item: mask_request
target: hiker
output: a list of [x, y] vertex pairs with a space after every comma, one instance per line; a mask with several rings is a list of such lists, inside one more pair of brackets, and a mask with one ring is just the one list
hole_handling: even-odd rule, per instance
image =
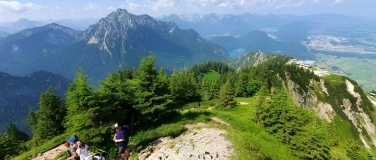
[[197, 100], [196, 105], [199, 109], [200, 107], [200, 102], [198, 101]]
[[77, 154], [78, 154], [81, 160], [92, 160], [93, 158], [90, 152], [90, 149], [88, 145], [79, 140], [78, 140], [76, 144], [77, 144], [78, 148], [77, 150]]
[[128, 147], [129, 135], [126, 130], [126, 128], [121, 126], [116, 123], [114, 126], [116, 130], [116, 132], [113, 138], [113, 140], [118, 146], [118, 154], [122, 156], [125, 160], [128, 160], [129, 155], [130, 156]]
[[70, 137], [65, 144], [66, 147], [70, 149], [67, 150], [67, 152], [69, 156], [68, 160], [80, 160], [79, 153], [78, 155], [77, 150], [78, 146], [76, 142], [80, 140], [77, 138], [78, 137], [74, 135]]

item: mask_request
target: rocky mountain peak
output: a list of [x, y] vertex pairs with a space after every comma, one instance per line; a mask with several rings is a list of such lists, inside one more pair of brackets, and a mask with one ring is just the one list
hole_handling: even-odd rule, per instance
[[164, 22], [157, 20], [152, 17], [148, 15], [135, 15], [130, 13], [125, 9], [118, 9], [111, 13], [106, 17], [101, 19], [97, 24], [91, 26], [85, 33], [87, 39], [97, 39], [94, 41], [102, 41], [99, 39], [105, 39], [109, 35], [110, 35], [124, 39], [128, 36], [130, 31], [134, 31], [133, 37], [141, 33], [144, 33], [145, 29], [149, 30], [153, 30], [155, 33], [159, 34], [159, 33], [163, 34], [172, 30], [175, 30], [176, 26], [173, 22]]
[[106, 19], [110, 18], [111, 19], [117, 19], [123, 17], [129, 16], [133, 15], [131, 14], [125, 9], [122, 9], [121, 8], [117, 9], [117, 10], [110, 13], [106, 18]]

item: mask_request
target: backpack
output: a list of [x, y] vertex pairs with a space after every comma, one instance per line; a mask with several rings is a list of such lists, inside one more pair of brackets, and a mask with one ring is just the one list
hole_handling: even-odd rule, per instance
[[129, 138], [131, 135], [131, 130], [129, 125], [123, 125], [123, 127], [122, 127], [124, 130], [127, 138]]

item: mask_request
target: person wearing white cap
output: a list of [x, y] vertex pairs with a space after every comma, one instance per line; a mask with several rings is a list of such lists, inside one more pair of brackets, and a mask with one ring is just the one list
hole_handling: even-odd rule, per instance
[[118, 154], [119, 154], [126, 160], [128, 160], [129, 155], [128, 144], [129, 136], [125, 130], [126, 129], [122, 127], [116, 123], [114, 126], [116, 130], [116, 132], [113, 138], [113, 141], [118, 145], [119, 151], [118, 149]]

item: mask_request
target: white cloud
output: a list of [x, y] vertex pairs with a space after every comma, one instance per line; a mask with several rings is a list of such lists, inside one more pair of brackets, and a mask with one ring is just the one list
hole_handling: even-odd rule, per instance
[[125, 8], [130, 11], [133, 12], [137, 11], [140, 7], [140, 5], [136, 3], [134, 3], [130, 1], [127, 0], [125, 3], [121, 4], [121, 8]]
[[89, 2], [88, 5], [87, 5], [82, 9], [85, 11], [92, 11], [100, 9], [101, 8], [97, 5], [93, 3]]
[[20, 13], [32, 10], [39, 10], [46, 9], [55, 10], [60, 8], [58, 7], [54, 7], [44, 6], [36, 4], [30, 2], [28, 3], [21, 3], [17, 1], [0, 1], [0, 13]]
[[295, 8], [302, 6], [305, 2], [305, 0], [285, 0], [287, 1], [283, 1], [277, 4], [274, 8], [279, 9]]
[[112, 6], [108, 7], [107, 6], [106, 10], [116, 10], [116, 8]]
[[151, 7], [152, 9], [157, 11], [159, 10], [163, 10], [173, 8], [175, 5], [175, 0], [157, 0], [155, 1], [153, 0], [148, 2], [150, 3], [152, 7]]
[[335, 5], [340, 4], [345, 2], [342, 0], [336, 0], [330, 5]]
[[227, 7], [229, 5], [226, 3], [222, 3], [217, 6], [221, 7]]
[[343, 3], [344, 0], [142, 0], [144, 1], [136, 0], [126, 0], [120, 7], [126, 9], [130, 12], [136, 14], [148, 14], [153, 16], [157, 16], [166, 15], [174, 13], [179, 14], [191, 13], [192, 14], [196, 13], [203, 14], [211, 13], [226, 14], [230, 13], [233, 14], [240, 14], [246, 12], [251, 12], [268, 13], [272, 12], [277, 13], [296, 13], [299, 8], [300, 11], [306, 8], [312, 8], [312, 6], [323, 6], [327, 4], [332, 2], [336, 4]]
[[97, 11], [101, 11], [101, 7], [99, 5], [89, 2], [86, 6], [82, 7], [83, 6], [77, 6], [74, 8], [70, 9], [70, 12], [74, 13], [75, 12], [82, 12]]

